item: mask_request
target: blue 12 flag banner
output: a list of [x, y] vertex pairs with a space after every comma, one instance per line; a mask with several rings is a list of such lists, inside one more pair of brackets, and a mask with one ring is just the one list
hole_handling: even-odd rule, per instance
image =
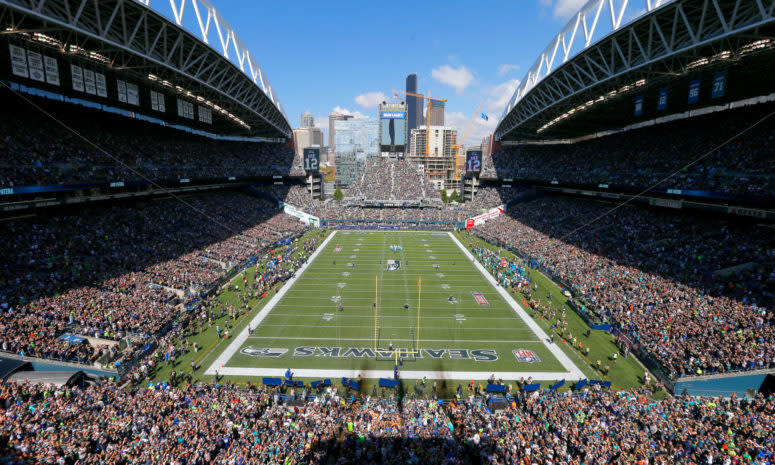
[[303, 165], [305, 172], [310, 173], [316, 173], [319, 171], [320, 161], [320, 148], [304, 148], [303, 153]]
[[466, 172], [468, 173], [477, 174], [481, 171], [483, 159], [483, 152], [480, 150], [472, 150], [466, 152]]

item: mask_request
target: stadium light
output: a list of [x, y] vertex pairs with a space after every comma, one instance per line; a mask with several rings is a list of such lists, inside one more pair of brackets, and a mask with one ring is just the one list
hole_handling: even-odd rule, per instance
[[763, 40], [758, 40], [745, 45], [741, 47], [739, 53], [742, 55], [753, 52], [760, 49], [769, 48], [773, 46], [773, 41], [770, 39], [761, 39]]
[[615, 89], [590, 100], [576, 107], [571, 109], [543, 125], [537, 131], [539, 134], [558, 122], [586, 109], [598, 103], [614, 97], [620, 94], [631, 90], [636, 87], [640, 87], [646, 85], [647, 81], [644, 77], [632, 83], [624, 86], [617, 90]]
[[199, 103], [204, 105], [230, 119], [246, 129], [252, 128], [242, 120], [231, 113], [203, 97], [192, 92], [178, 85], [175, 85], [166, 80], [160, 80], [158, 76], [148, 73], [147, 78], [151, 81], [159, 83], [171, 89], [174, 89], [177, 93], [182, 94], [189, 98], [194, 99]]

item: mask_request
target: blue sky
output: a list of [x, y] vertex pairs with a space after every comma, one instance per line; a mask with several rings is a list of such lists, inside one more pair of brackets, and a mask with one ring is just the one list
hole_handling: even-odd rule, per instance
[[[420, 92], [447, 99], [447, 125], [457, 128], [461, 135], [480, 103], [490, 122], [477, 118], [465, 143], [473, 144], [492, 131], [516, 85], [541, 51], [585, 0], [427, 1], [360, 2], [350, 1], [310, 2], [306, 1], [272, 2], [249, 0], [211, 0], [255, 56], [271, 82], [293, 127], [298, 127], [301, 113], [309, 110], [315, 117], [317, 126], [327, 129], [327, 114], [335, 110], [376, 117], [375, 105], [385, 97], [392, 98], [391, 89], [404, 90], [406, 74], [418, 73]], [[162, 11], [169, 2], [154, 0], [153, 7]]]

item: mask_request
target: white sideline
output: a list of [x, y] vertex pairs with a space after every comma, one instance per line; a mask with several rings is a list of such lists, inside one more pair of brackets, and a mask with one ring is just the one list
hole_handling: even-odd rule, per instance
[[232, 342], [215, 360], [205, 372], [206, 375], [214, 375], [217, 369], [219, 373], [223, 372], [217, 368], [223, 367], [239, 349], [248, 337], [248, 330], [250, 327], [257, 328], [258, 326], [293, 285], [330, 241], [336, 235], [337, 231], [333, 231], [312, 254], [307, 261], [300, 268], [282, 287], [259, 312], [250, 323], [236, 336]]
[[[421, 379], [425, 377], [432, 379], [442, 379], [465, 380], [471, 379], [480, 380], [493, 373], [496, 378], [515, 380], [522, 377], [526, 379], [530, 377], [535, 381], [555, 381], [563, 379], [568, 381], [582, 379], [566, 372], [533, 372], [523, 371], [517, 372], [463, 371], [406, 371], [400, 370], [400, 379]], [[302, 369], [292, 369], [293, 375], [299, 378], [338, 378], [342, 377], [357, 378], [360, 374], [365, 379], [388, 378], [392, 379], [394, 374], [392, 370]], [[284, 368], [229, 367], [228, 367], [217, 370], [219, 375], [236, 376], [252, 376], [283, 377], [288, 369]]]
[[508, 292], [499, 285], [495, 279], [452, 233], [448, 233], [450, 237], [458, 246], [470, 260], [474, 262], [475, 266], [512, 308], [514, 311], [534, 333], [544, 345], [548, 349], [570, 374], [566, 379], [585, 379], [586, 377], [583, 373], [556, 344], [548, 342], [548, 336], [542, 329], [512, 297]]

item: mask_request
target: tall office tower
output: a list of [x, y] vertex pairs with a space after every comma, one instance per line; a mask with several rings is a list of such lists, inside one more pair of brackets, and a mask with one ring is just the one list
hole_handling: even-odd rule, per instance
[[352, 115], [348, 115], [337, 113], [330, 113], [329, 116], [329, 150], [335, 153], [336, 149], [335, 138], [336, 133], [335, 126], [335, 121], [339, 121], [351, 119], [354, 117]]
[[[419, 127], [423, 125], [423, 98], [406, 95], [407, 111], [407, 129], [411, 134], [411, 130]], [[418, 78], [416, 73], [412, 73], [407, 76], [406, 81], [406, 92], [418, 94]]]
[[297, 128], [292, 131], [296, 142], [296, 151], [300, 157], [303, 153], [303, 149], [309, 147], [322, 147], [324, 142], [324, 137], [320, 128], [312, 127], [308, 127], [304, 128]]
[[301, 117], [301, 128], [315, 127], [314, 126], [314, 116], [309, 112], [305, 112]]
[[445, 114], [445, 102], [436, 100], [431, 100], [429, 120], [431, 126], [444, 126]]

